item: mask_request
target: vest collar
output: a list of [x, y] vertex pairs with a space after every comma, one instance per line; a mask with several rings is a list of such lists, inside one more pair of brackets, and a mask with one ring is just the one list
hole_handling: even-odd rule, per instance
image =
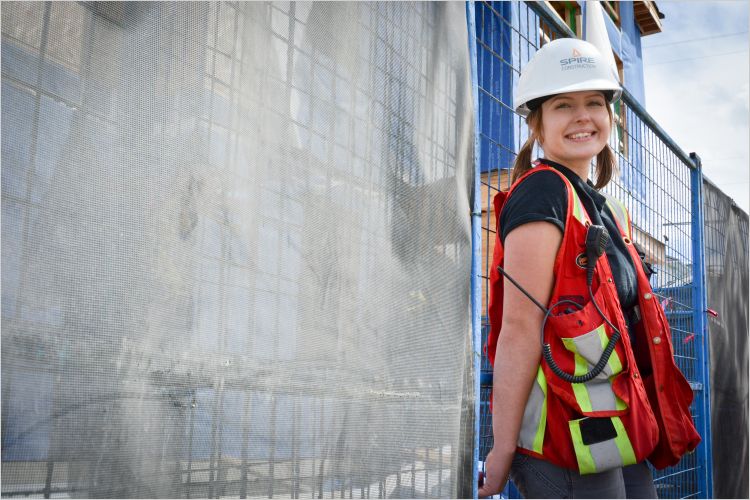
[[597, 191], [590, 180], [584, 181], [574, 172], [570, 169], [556, 162], [541, 157], [538, 161], [555, 169], [562, 173], [573, 185], [579, 193], [584, 193], [589, 196], [594, 203], [599, 212], [601, 211], [606, 202], [606, 197]]

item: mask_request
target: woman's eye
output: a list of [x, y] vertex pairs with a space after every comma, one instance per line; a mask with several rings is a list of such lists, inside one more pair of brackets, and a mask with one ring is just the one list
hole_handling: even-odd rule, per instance
[[557, 105], [556, 108], [557, 109], [569, 108], [570, 107], [569, 104], [565, 103], [561, 103]]
[[604, 102], [602, 101], [591, 101], [589, 104], [589, 105], [594, 106], [604, 106]]

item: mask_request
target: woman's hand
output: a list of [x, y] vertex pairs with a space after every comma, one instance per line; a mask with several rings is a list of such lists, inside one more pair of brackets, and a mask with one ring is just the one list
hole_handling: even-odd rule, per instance
[[484, 484], [479, 487], [478, 494], [480, 498], [493, 496], [500, 493], [504, 488], [507, 481], [509, 470], [513, 455], [503, 454], [493, 448], [486, 457], [485, 464], [485, 471]]

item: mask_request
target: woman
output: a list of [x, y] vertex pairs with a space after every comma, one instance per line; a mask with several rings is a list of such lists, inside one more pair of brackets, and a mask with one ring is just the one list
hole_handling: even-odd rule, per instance
[[[490, 316], [491, 330], [486, 351], [494, 365], [493, 410], [494, 445], [486, 460], [486, 478], [478, 493], [483, 497], [501, 492], [509, 474], [524, 497], [581, 498], [657, 498], [646, 459], [659, 468], [675, 464], [686, 451], [694, 449], [700, 440], [688, 413], [693, 393], [674, 363], [666, 318], [653, 294], [644, 268], [630, 239], [628, 215], [621, 205], [597, 192], [609, 182], [615, 169], [615, 156], [607, 144], [613, 120], [610, 104], [620, 98], [621, 89], [615, 73], [593, 45], [577, 39], [558, 39], [543, 46], [525, 67], [519, 80], [514, 107], [526, 120], [531, 132], [514, 165], [511, 191], [497, 195], [498, 231], [491, 280]], [[530, 160], [535, 141], [545, 156], [532, 166]], [[589, 181], [590, 165], [595, 158], [596, 183]]]

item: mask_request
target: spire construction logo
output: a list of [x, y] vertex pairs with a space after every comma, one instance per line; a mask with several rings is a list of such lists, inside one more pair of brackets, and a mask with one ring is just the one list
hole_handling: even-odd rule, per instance
[[578, 49], [572, 48], [572, 57], [560, 59], [561, 71], [564, 71], [578, 69], [593, 69], [596, 64], [596, 57], [584, 57]]

